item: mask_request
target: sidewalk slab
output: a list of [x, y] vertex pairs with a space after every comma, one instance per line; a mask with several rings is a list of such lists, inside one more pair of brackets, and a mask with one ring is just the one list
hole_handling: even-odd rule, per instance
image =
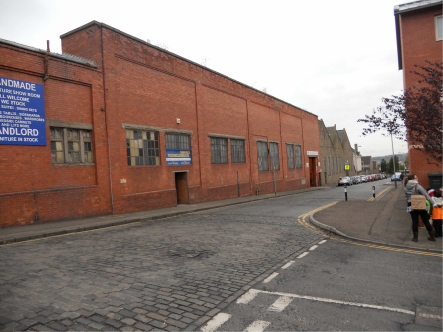
[[194, 204], [182, 204], [173, 207], [137, 212], [113, 215], [104, 215], [85, 218], [46, 222], [0, 228], [0, 245], [9, 243], [25, 241], [40, 238], [84, 231], [115, 226], [142, 221], [155, 220], [190, 213], [227, 206], [240, 204], [278, 197], [300, 194], [311, 191], [329, 189], [326, 187], [315, 187], [311, 188], [289, 191], [273, 193], [269, 194], [239, 197], [222, 200], [205, 202]]
[[366, 241], [378, 244], [390, 245], [420, 250], [426, 250], [438, 252], [442, 252], [442, 238], [436, 238], [436, 242], [427, 240], [428, 234], [425, 228], [419, 228], [419, 242], [412, 242], [412, 223], [410, 215], [406, 211], [406, 200], [404, 195], [403, 186], [399, 186], [397, 189], [393, 188], [375, 201], [342, 201], [328, 208], [315, 213], [311, 218], [311, 222], [320, 227], [328, 230], [341, 236], [356, 240]]

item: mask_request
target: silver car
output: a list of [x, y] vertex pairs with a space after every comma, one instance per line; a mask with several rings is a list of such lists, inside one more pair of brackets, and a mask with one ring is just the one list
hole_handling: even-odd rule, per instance
[[349, 186], [353, 185], [353, 182], [351, 178], [349, 177], [340, 177], [338, 181], [338, 186], [346, 185]]
[[360, 176], [362, 183], [364, 183], [368, 182], [366, 176], [362, 175], [363, 176]]

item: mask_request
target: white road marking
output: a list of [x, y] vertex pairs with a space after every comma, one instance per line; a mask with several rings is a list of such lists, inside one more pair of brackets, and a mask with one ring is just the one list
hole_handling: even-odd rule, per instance
[[428, 318], [438, 319], [442, 320], [442, 316], [438, 315], [430, 314], [423, 313], [419, 313], [418, 315], [419, 317]]
[[250, 302], [250, 301], [254, 299], [259, 292], [257, 290], [251, 289], [249, 291], [244, 294], [239, 298], [237, 299], [236, 303], [239, 304], [246, 304]]
[[246, 332], [262, 332], [266, 327], [270, 325], [270, 322], [263, 321], [257, 320], [259, 321], [255, 321], [244, 330]]
[[323, 241], [319, 242], [319, 244], [323, 244], [328, 241], [326, 240], [321, 240]]
[[297, 258], [302, 258], [309, 254], [308, 252], [304, 252], [304, 253], [298, 256]]
[[201, 330], [204, 332], [212, 332], [216, 330], [223, 324], [232, 316], [226, 313], [220, 313], [213, 317], [213, 319], [208, 322]]
[[312, 246], [309, 250], [311, 251], [317, 248], [318, 246], [319, 245], [316, 245]]
[[289, 261], [289, 262], [280, 268], [285, 269], [287, 268], [295, 262], [296, 261]]
[[359, 307], [373, 309], [389, 311], [397, 312], [406, 314], [411, 315], [415, 315], [415, 312], [413, 311], [398, 308], [394, 308], [383, 306], [375, 305], [360, 303], [343, 301], [331, 299], [322, 298], [309, 296], [305, 296], [296, 294], [276, 292], [272, 292], [260, 290], [254, 290], [264, 294], [278, 295], [292, 298], [296, 298], [309, 300], [328, 303], [332, 303]]
[[263, 283], [267, 283], [271, 281], [271, 280], [277, 276], [278, 276], [278, 273], [275, 272], [272, 274], [267, 278], [263, 281]]
[[268, 309], [268, 311], [277, 312], [281, 312], [292, 302], [292, 298], [284, 296], [280, 296]]

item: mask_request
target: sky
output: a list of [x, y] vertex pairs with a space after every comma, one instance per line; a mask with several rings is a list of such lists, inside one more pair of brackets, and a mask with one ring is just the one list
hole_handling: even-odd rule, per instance
[[[48, 0], [0, 0], [0, 38], [39, 48], [46, 49], [46, 40], [50, 40], [51, 51], [61, 53], [61, 42], [59, 36], [93, 20], [104, 23], [136, 37], [166, 48], [171, 52], [193, 61], [259, 90], [266, 89], [268, 94], [315, 114], [329, 126], [337, 125], [337, 130], [345, 129], [352, 145], [357, 144], [362, 155], [383, 156], [392, 154], [391, 138], [376, 134], [362, 136], [364, 125], [356, 121], [383, 104], [381, 98], [401, 94], [403, 90], [403, 72], [398, 70], [394, 6], [409, 1], [401, 0], [373, 0], [369, 1], [325, 0], [309, 1], [303, 0], [281, 1], [242, 0], [204, 1], [183, 0], [155, 1], [114, 1], [82, 0], [70, 1]], [[394, 139], [394, 153], [407, 153], [407, 142]]]

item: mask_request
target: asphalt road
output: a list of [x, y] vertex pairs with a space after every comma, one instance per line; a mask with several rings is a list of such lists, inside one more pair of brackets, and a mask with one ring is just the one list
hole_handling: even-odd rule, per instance
[[[297, 217], [314, 209], [345, 198], [341, 187], [222, 208], [159, 220], [0, 246], [0, 330], [8, 331], [17, 330], [49, 331], [82, 330], [194, 330], [202, 328], [220, 314], [232, 313], [232, 318], [218, 328], [223, 330], [238, 321], [244, 323], [234, 327], [243, 331], [247, 323], [263, 316], [263, 312], [253, 307], [254, 303], [262, 297], [267, 298], [269, 294], [261, 294], [248, 305], [238, 305], [234, 303], [247, 289], [260, 287], [263, 279], [279, 271], [283, 264], [293, 259], [297, 262], [265, 285], [273, 291], [314, 296], [342, 301], [349, 299], [371, 305], [371, 295], [382, 305], [407, 307], [409, 312], [422, 303], [441, 308], [441, 259], [354, 246], [330, 240], [312, 251], [308, 249], [326, 237], [298, 223]], [[297, 298], [281, 313], [282, 317], [269, 321], [268, 330], [327, 329], [344, 329], [336, 319], [340, 312], [347, 311], [351, 317], [360, 315], [361, 308], [334, 306]], [[348, 200], [369, 199], [372, 195], [372, 184], [378, 193], [387, 187], [381, 181], [348, 187]], [[374, 319], [369, 319], [369, 314], [361, 314], [368, 322], [387, 316], [379, 325], [360, 325], [363, 330], [367, 326], [382, 327], [386, 330], [399, 328], [390, 323], [391, 318], [382, 310], [371, 311]], [[299, 303], [295, 308], [302, 311], [307, 325], [297, 325], [295, 320], [285, 319], [284, 315], [295, 303]], [[383, 302], [387, 294], [388, 284], [394, 280], [403, 286], [396, 296], [392, 291], [391, 298], [398, 301]], [[384, 265], [390, 272], [382, 284], [367, 281], [380, 279], [383, 270], [380, 266], [382, 256]], [[409, 326], [412, 314], [402, 314], [395, 321]], [[401, 274], [407, 261], [411, 267], [420, 266], [410, 275]], [[435, 278], [436, 286], [427, 288], [418, 286], [430, 278]], [[408, 286], [416, 291], [402, 295]], [[310, 253], [302, 259], [294, 258], [305, 252]], [[290, 317], [298, 316], [295, 311]]]

